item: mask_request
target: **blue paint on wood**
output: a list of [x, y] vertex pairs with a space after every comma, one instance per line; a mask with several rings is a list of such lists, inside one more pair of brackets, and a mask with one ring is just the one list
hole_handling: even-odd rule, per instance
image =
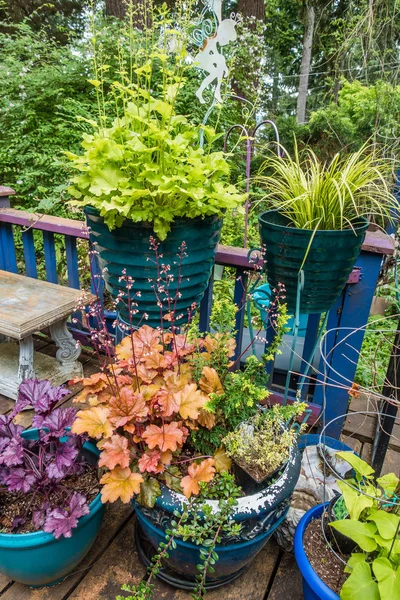
[[353, 383], [359, 354], [366, 329], [357, 330], [367, 324], [371, 306], [382, 262], [382, 256], [366, 252], [362, 252], [356, 264], [362, 269], [362, 278], [359, 283], [348, 286], [345, 294], [337, 332], [334, 341], [334, 347], [330, 356], [330, 366], [328, 383], [335, 384], [325, 386], [326, 409], [323, 421], [327, 423], [342, 414], [342, 418], [335, 420], [325, 431], [326, 435], [339, 439], [344, 422], [349, 400], [349, 395], [348, 391]]
[[89, 255], [90, 265], [91, 279], [90, 283], [91, 291], [99, 300], [102, 306], [104, 305], [104, 280], [102, 276], [101, 270], [98, 263], [98, 258], [96, 254], [90, 253]]
[[1, 249], [0, 252], [1, 268], [6, 271], [16, 273], [18, 273], [14, 239], [13, 232], [13, 227], [11, 224], [3, 223], [0, 226], [0, 245]]
[[199, 315], [199, 328], [200, 332], [205, 332], [209, 331], [210, 323], [210, 317], [212, 308], [213, 296], [213, 273], [212, 273], [207, 287], [203, 297], [200, 304]]
[[[313, 359], [312, 355], [314, 348], [319, 329], [319, 325], [321, 318], [321, 314], [310, 314], [308, 317], [306, 333], [304, 342], [300, 372], [302, 375], [306, 372], [308, 363]], [[310, 366], [307, 377], [303, 386], [301, 395], [303, 399], [306, 398], [310, 380], [310, 376], [313, 372], [313, 368]]]
[[236, 336], [235, 334], [236, 347], [233, 360], [236, 360], [240, 356], [241, 352], [243, 335], [244, 321], [246, 311], [247, 289], [248, 278], [247, 271], [240, 267], [238, 267], [235, 274], [236, 278], [234, 292], [234, 303], [238, 308], [235, 319], [235, 324]]
[[29, 277], [36, 278], [38, 277], [37, 272], [36, 256], [34, 242], [33, 233], [33, 229], [27, 229], [26, 231], [22, 231], [22, 238], [24, 254], [25, 262], [26, 275]]
[[43, 232], [44, 249], [46, 272], [46, 278], [48, 282], [54, 283], [58, 283], [57, 267], [56, 260], [56, 255], [54, 235], [52, 232], [44, 231]]
[[79, 273], [78, 264], [77, 241], [74, 237], [67, 235], [65, 236], [66, 252], [67, 265], [68, 277], [68, 285], [73, 288], [80, 289]]

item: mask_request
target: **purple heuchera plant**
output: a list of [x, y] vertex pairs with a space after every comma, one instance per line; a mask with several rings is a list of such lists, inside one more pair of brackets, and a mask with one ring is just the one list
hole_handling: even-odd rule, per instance
[[[0, 492], [6, 490], [11, 493], [28, 494], [40, 498], [40, 506], [33, 511], [32, 520], [36, 530], [42, 529], [58, 538], [62, 536], [71, 537], [73, 528], [77, 526], [78, 519], [89, 512], [87, 500], [83, 495], [72, 491], [63, 483], [67, 476], [81, 473], [84, 469], [85, 461], [81, 454], [82, 445], [86, 440], [85, 436], [73, 434], [69, 430], [74, 420], [76, 412], [75, 408], [56, 408], [57, 403], [70, 392], [63, 387], [53, 387], [48, 380], [29, 379], [20, 385], [18, 398], [14, 409], [10, 415], [0, 415]], [[32, 427], [40, 429], [37, 440], [28, 440], [21, 435], [25, 428], [12, 422], [16, 415], [26, 408], [32, 408], [34, 412]], [[15, 532], [25, 524], [28, 514], [14, 519], [13, 528]]]

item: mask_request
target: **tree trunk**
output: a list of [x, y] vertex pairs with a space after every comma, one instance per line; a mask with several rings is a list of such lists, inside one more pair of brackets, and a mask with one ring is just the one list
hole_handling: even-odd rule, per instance
[[253, 16], [258, 20], [264, 21], [265, 17], [265, 0], [238, 0], [238, 11], [244, 18]]
[[315, 21], [315, 12], [313, 6], [307, 1], [305, 8], [305, 28], [303, 44], [303, 51], [301, 64], [297, 106], [297, 122], [300, 124], [305, 123], [306, 119], [306, 107], [308, 88], [310, 67], [311, 65], [312, 49]]
[[126, 14], [126, 3], [122, 0], [105, 0], [106, 12], [106, 16], [112, 16], [117, 17], [123, 19]]

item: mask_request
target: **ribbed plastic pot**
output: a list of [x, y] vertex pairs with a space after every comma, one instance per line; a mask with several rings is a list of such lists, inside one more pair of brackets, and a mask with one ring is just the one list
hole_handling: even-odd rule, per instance
[[[207, 581], [218, 582], [230, 577], [248, 565], [264, 546], [286, 515], [292, 494], [300, 473], [301, 457], [297, 445], [294, 445], [286, 467], [281, 476], [273, 483], [268, 485], [262, 490], [252, 495], [239, 498], [232, 518], [243, 526], [239, 539], [226, 540], [215, 548], [220, 558], [214, 566], [216, 572], [207, 574]], [[164, 487], [154, 509], [146, 509], [136, 504], [136, 515], [140, 526], [145, 536], [156, 550], [160, 543], [165, 541], [165, 529], [169, 527], [175, 510], [181, 512], [187, 498]], [[199, 572], [197, 566], [200, 562], [200, 547], [176, 538], [176, 549], [169, 550], [168, 567], [186, 578], [193, 580]], [[218, 511], [218, 502], [214, 500], [207, 501], [214, 509]]]
[[294, 540], [294, 551], [297, 564], [301, 572], [303, 579], [303, 590], [304, 600], [340, 600], [338, 595], [334, 592], [321, 580], [312, 567], [305, 552], [303, 544], [303, 537], [307, 527], [311, 521], [320, 517], [329, 503], [320, 504], [307, 511], [300, 521], [296, 529]]
[[[99, 494], [90, 504], [90, 513], [82, 517], [74, 530], [71, 538], [62, 537], [57, 539], [51, 534], [41, 531], [23, 534], [0, 534], [0, 574], [14, 581], [34, 587], [48, 586], [60, 581], [78, 565], [93, 545], [101, 526], [104, 514], [104, 508]], [[99, 452], [97, 448], [91, 443], [85, 443], [84, 448], [89, 460], [97, 461]], [[33, 440], [38, 430], [32, 429], [23, 432], [23, 436]]]
[[[154, 263], [155, 254], [149, 247], [149, 236], [156, 237], [151, 225], [146, 223], [135, 223], [127, 219], [121, 227], [110, 231], [98, 211], [91, 207], [86, 207], [85, 211], [91, 242], [96, 242], [100, 268], [105, 270], [103, 275], [106, 287], [115, 300], [125, 284], [118, 281], [124, 269], [134, 280], [133, 293], [140, 291], [142, 296], [134, 299], [138, 304], [139, 313], [134, 318], [135, 325], [143, 318], [143, 312], [148, 314], [147, 324], [153, 327], [160, 326], [160, 312], [153, 287], [157, 277], [157, 268]], [[188, 321], [188, 309], [194, 304], [199, 304], [207, 287], [215, 259], [215, 255], [223, 221], [215, 215], [210, 217], [191, 219], [177, 219], [173, 224], [166, 240], [160, 243], [159, 252], [162, 256], [162, 262], [171, 267], [170, 273], [174, 274], [174, 281], [170, 284], [169, 295], [174, 298], [178, 283], [178, 255], [182, 242], [186, 243], [186, 256], [182, 262], [181, 274], [182, 278], [179, 288], [181, 296], [177, 301], [175, 314], [183, 316], [175, 322], [178, 326]], [[130, 322], [127, 310], [119, 304], [119, 317], [126, 323]]]
[[[267, 211], [258, 216], [262, 242], [266, 249], [266, 265], [268, 282], [272, 288], [276, 288], [279, 282], [285, 284], [288, 310], [292, 314], [296, 309], [298, 276], [301, 266], [304, 273], [304, 288], [301, 295], [300, 312], [306, 314], [321, 313], [330, 310], [342, 291], [358, 257], [369, 225], [368, 220], [362, 217], [353, 225], [354, 229], [336, 230], [320, 230], [315, 233], [311, 246], [307, 252], [314, 230], [299, 229], [289, 226], [289, 220], [277, 211]], [[302, 263], [307, 254], [303, 268]]]

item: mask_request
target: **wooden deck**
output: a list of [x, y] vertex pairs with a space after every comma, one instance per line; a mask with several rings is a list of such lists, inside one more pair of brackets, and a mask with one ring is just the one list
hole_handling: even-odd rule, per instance
[[[105, 600], [114, 600], [124, 583], [138, 583], [146, 572], [137, 554], [134, 541], [134, 524], [135, 518], [131, 505], [116, 504], [107, 506], [104, 523], [95, 544], [82, 563], [61, 583], [49, 588], [33, 589], [11, 581], [0, 575], [0, 600]], [[303, 600], [301, 578], [293, 556], [282, 552], [277, 546], [274, 541], [270, 541], [256, 558], [249, 570], [233, 583], [207, 594], [208, 600]], [[360, 421], [357, 415], [350, 415], [346, 423], [344, 440], [354, 446], [361, 455], [367, 457], [371, 450], [372, 434], [374, 430], [373, 420]], [[174, 589], [163, 583], [157, 582], [154, 600], [191, 600], [191, 593]], [[98, 366], [91, 356], [83, 352], [80, 358], [86, 377], [98, 370]], [[385, 466], [385, 470], [399, 470], [396, 450], [400, 452], [400, 442], [395, 441], [391, 450], [390, 458]], [[44, 340], [36, 340], [36, 349], [46, 354], [55, 355], [55, 346]], [[5, 414], [13, 405], [13, 401], [0, 396], [0, 413]], [[29, 427], [32, 417], [29, 410], [20, 415], [19, 423]], [[80, 387], [77, 385], [72, 388], [71, 396], [65, 399], [65, 405], [72, 403], [73, 396], [79, 392]], [[352, 409], [361, 410], [362, 401], [358, 399]]]

